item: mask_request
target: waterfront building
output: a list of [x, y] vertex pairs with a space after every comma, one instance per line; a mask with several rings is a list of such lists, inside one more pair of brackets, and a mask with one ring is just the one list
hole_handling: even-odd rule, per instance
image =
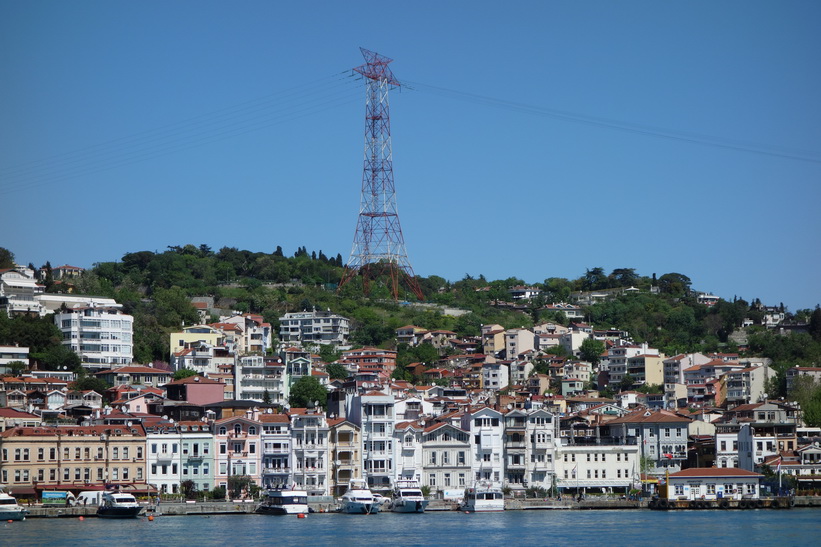
[[147, 481], [161, 493], [168, 494], [178, 494], [181, 480], [181, 437], [179, 431], [174, 423], [166, 421], [159, 421], [146, 426], [146, 433], [148, 477]]
[[63, 345], [70, 349], [79, 356], [83, 367], [94, 370], [109, 369], [131, 363], [133, 358], [133, 317], [120, 311], [121, 306], [119, 304], [108, 306], [77, 307], [54, 313], [54, 323], [61, 330], [63, 337]]
[[292, 408], [289, 412], [290, 422], [292, 461], [292, 476], [297, 489], [306, 490], [309, 495], [319, 496], [328, 495], [330, 483], [329, 478], [329, 429], [327, 419], [321, 408], [296, 409]]
[[608, 490], [625, 492], [638, 485], [640, 455], [638, 446], [634, 444], [619, 444], [612, 441], [602, 444], [563, 444], [559, 449], [557, 460], [556, 486], [564, 490], [592, 490], [599, 491], [603, 488]]
[[[470, 439], [470, 433], [450, 423], [440, 422], [425, 428], [422, 434], [422, 463], [420, 484], [427, 486], [440, 497], [454, 499], [461, 496], [467, 486], [473, 486], [472, 458], [473, 452]], [[406, 427], [405, 438], [409, 431]]]
[[420, 421], [416, 420], [401, 421], [394, 427], [394, 444], [397, 448], [397, 456], [395, 460], [398, 480], [415, 480], [421, 485], [430, 483], [423, 481], [424, 455], [423, 435], [424, 427]]
[[504, 471], [504, 466], [502, 458], [504, 425], [501, 412], [489, 407], [478, 407], [465, 412], [461, 419], [461, 429], [470, 432], [472, 469], [472, 481], [490, 481], [501, 484]]
[[[215, 444], [216, 450], [215, 459], [216, 471], [214, 477], [216, 485], [227, 488], [231, 477], [245, 477], [249, 478], [258, 485], [262, 486], [261, 432], [263, 427], [259, 419], [259, 410], [255, 408], [250, 408], [243, 414], [226, 417], [215, 422]], [[241, 491], [240, 495], [248, 495]]]
[[331, 468], [330, 483], [330, 494], [338, 497], [342, 496], [346, 490], [350, 479], [362, 478], [362, 443], [361, 428], [356, 424], [344, 418], [330, 418], [328, 422], [329, 430], [329, 448]]
[[262, 427], [261, 441], [263, 446], [263, 459], [262, 484], [265, 489], [291, 487], [294, 483], [291, 468], [291, 442], [290, 419], [287, 414], [262, 413], [259, 417]]
[[688, 427], [692, 420], [674, 413], [662, 410], [653, 412], [640, 410], [630, 414], [610, 420], [607, 424], [609, 428], [609, 433], [618, 444], [639, 446], [642, 457], [652, 464], [648, 472], [653, 475], [659, 476], [667, 471], [674, 472], [681, 469], [683, 464], [687, 459]]
[[747, 470], [731, 468], [690, 468], [669, 474], [666, 492], [666, 499], [709, 500], [732, 499], [739, 500], [743, 499], [747, 500], [751, 499], [755, 500], [760, 498], [760, 480], [764, 477], [760, 474]]
[[80, 489], [95, 485], [130, 485], [134, 483], [146, 484], [146, 432], [141, 424], [130, 422], [124, 425], [52, 426], [16, 427], [7, 429], [0, 434], [0, 483], [25, 488]]
[[360, 426], [363, 439], [363, 477], [367, 478], [369, 487], [375, 490], [388, 491], [396, 478], [396, 468], [394, 464], [395, 453], [394, 448], [395, 402], [394, 397], [378, 391], [372, 391], [351, 397], [347, 415], [349, 420]]

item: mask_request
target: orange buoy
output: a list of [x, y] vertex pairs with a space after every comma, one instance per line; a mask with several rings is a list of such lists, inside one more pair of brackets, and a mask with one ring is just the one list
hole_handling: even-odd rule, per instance
[[80, 516], [79, 519], [80, 521], [84, 521], [84, 516]]
[[148, 518], [149, 521], [153, 521], [154, 520], [154, 516], [153, 515], [149, 515]]
[[306, 515], [303, 513], [299, 513], [298, 516], [298, 518], [302, 519], [306, 518]]

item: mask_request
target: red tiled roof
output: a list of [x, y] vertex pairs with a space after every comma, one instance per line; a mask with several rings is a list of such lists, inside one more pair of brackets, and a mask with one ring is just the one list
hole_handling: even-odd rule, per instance
[[674, 473], [670, 473], [670, 478], [684, 478], [707, 477], [761, 477], [764, 475], [738, 468], [689, 468]]

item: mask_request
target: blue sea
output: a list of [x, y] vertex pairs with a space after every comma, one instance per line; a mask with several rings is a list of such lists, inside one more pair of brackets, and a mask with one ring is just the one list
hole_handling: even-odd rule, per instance
[[759, 545], [800, 546], [813, 545], [821, 535], [821, 511], [817, 509], [794, 509], [790, 510], [723, 511], [575, 510], [519, 511], [485, 514], [468, 514], [457, 512], [439, 512], [420, 514], [383, 513], [376, 515], [312, 514], [303, 519], [292, 516], [240, 515], [188, 516], [160, 516], [154, 519], [114, 520], [91, 518], [32, 519], [0, 525], [0, 545], [17, 546], [131, 546], [150, 547], [172, 545], [222, 546], [289, 545], [297, 546], [356, 545], [483, 545], [537, 545], [678, 546], [701, 545], [724, 546], [743, 545], [747, 547]]

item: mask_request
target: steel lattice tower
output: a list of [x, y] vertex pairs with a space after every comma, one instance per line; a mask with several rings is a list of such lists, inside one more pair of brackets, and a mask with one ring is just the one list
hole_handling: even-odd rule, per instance
[[393, 299], [398, 299], [400, 277], [420, 301], [424, 298], [408, 258], [397, 210], [393, 170], [388, 95], [388, 90], [401, 85], [394, 77], [388, 65], [393, 60], [360, 47], [366, 63], [353, 70], [365, 77], [366, 87], [366, 115], [364, 165], [359, 214], [352, 249], [340, 287], [358, 274], [362, 276], [364, 293], [369, 294], [369, 279], [384, 274], [390, 275]]

